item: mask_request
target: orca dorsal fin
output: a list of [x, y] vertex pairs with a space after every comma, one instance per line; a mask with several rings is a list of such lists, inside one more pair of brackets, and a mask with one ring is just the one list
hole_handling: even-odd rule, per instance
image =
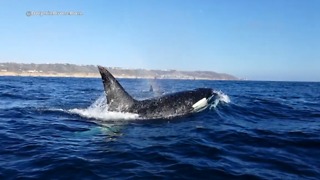
[[98, 66], [99, 72], [100, 72], [104, 87], [105, 92], [107, 97], [108, 109], [108, 110], [113, 111], [126, 111], [133, 105], [135, 101], [124, 89], [120, 84], [109, 71], [105, 68], [101, 66]]

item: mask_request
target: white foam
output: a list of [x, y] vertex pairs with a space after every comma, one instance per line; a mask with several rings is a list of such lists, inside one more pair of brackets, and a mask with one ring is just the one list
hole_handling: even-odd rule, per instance
[[231, 101], [228, 95], [225, 94], [221, 91], [216, 91], [214, 92], [218, 94], [218, 97], [219, 101], [226, 103], [230, 103]]
[[139, 115], [138, 114], [128, 113], [118, 112], [114, 112], [108, 111], [108, 107], [105, 95], [101, 95], [90, 107], [83, 109], [81, 109], [77, 108], [68, 110], [66, 111], [72, 114], [76, 114], [86, 118], [92, 118], [105, 121], [116, 120], [127, 120], [138, 119], [139, 117]]
[[217, 106], [220, 102], [225, 103], [230, 103], [231, 101], [228, 95], [225, 94], [221, 91], [215, 91], [213, 92], [217, 94], [217, 96], [215, 100], [214, 100], [210, 107], [210, 109], [213, 108], [217, 107]]

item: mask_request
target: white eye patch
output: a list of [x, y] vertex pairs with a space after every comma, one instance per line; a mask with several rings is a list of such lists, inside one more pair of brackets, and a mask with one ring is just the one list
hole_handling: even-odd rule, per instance
[[206, 107], [208, 104], [208, 102], [206, 98], [204, 98], [200, 100], [191, 106], [194, 108], [194, 111], [199, 111]]

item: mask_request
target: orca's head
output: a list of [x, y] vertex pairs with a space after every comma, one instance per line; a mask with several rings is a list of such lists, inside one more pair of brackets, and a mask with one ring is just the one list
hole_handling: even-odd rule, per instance
[[193, 98], [193, 104], [192, 106], [193, 110], [191, 111], [195, 112], [198, 112], [203, 110], [208, 107], [208, 105], [212, 103], [213, 102], [215, 98], [218, 94], [211, 89], [209, 88], [200, 88], [193, 90], [196, 92], [192, 94], [195, 96], [191, 98]]
[[198, 93], [200, 97], [208, 99], [208, 100], [212, 98], [213, 97], [217, 96], [218, 95], [213, 89], [209, 88], [199, 88], [194, 90], [197, 91], [197, 95]]

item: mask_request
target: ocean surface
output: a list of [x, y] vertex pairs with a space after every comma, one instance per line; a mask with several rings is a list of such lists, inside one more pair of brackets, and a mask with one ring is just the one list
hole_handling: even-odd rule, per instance
[[[120, 82], [134, 98], [143, 99], [163, 94], [202, 87], [208, 87], [220, 92], [219, 102], [202, 112], [179, 118], [154, 120], [142, 119], [135, 114], [108, 112], [101, 79], [70, 78], [18, 77], [0, 77], [0, 179], [320, 179], [320, 83], [304, 82], [265, 82], [243, 81], [204, 81], [182, 80], [155, 80], [121, 79]], [[149, 92], [149, 86], [153, 84], [154, 92]]]

